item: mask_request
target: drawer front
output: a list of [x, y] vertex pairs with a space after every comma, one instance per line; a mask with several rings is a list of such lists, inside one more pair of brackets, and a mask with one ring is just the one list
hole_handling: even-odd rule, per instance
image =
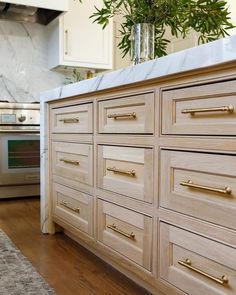
[[114, 146], [98, 145], [98, 187], [130, 197], [151, 203], [153, 200], [153, 150], [150, 148], [140, 148], [126, 147]]
[[52, 142], [52, 170], [53, 174], [87, 184], [92, 186], [93, 182], [93, 146], [89, 144], [82, 144], [62, 142]]
[[224, 226], [234, 229], [236, 228], [236, 180], [235, 178], [236, 156], [190, 152], [161, 150], [161, 157], [160, 204], [163, 207]]
[[236, 249], [206, 238], [161, 222], [160, 229], [160, 274], [161, 278], [167, 281], [188, 294], [195, 295], [203, 294], [212, 295], [232, 295], [236, 294]]
[[124, 98], [108, 100], [99, 102], [99, 133], [131, 133], [150, 134], [154, 134], [154, 93], [145, 93]]
[[98, 199], [98, 240], [107, 246], [129, 259], [149, 270], [151, 269], [151, 255], [152, 219], [139, 213], [127, 209]]
[[86, 194], [70, 188], [61, 185], [54, 182], [53, 187], [53, 215], [69, 223], [78, 229], [82, 231], [87, 234], [92, 235], [93, 226], [93, 198]]
[[173, 90], [163, 91], [162, 94], [162, 132], [163, 134], [210, 135], [236, 135], [236, 81], [229, 81], [227, 82], [217, 83], [199, 86]]
[[92, 133], [93, 131], [93, 107], [92, 103], [87, 103], [89, 104], [84, 104], [78, 105], [59, 108], [53, 109], [51, 111], [51, 131], [54, 133]]

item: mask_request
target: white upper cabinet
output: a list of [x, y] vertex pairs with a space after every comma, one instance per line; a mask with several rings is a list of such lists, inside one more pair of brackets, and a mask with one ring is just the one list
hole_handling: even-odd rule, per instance
[[63, 66], [81, 67], [86, 68], [101, 69], [112, 69], [113, 34], [112, 22], [103, 30], [101, 25], [93, 23], [93, 19], [88, 18], [96, 11], [95, 6], [99, 8], [103, 5], [103, 0], [83, 0], [81, 4], [79, 0], [69, 0], [69, 11], [55, 21], [48, 25], [49, 39], [49, 68], [51, 69]]

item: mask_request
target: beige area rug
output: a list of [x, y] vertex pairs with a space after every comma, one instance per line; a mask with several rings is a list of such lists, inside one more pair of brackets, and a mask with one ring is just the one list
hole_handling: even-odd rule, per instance
[[0, 230], [0, 294], [3, 295], [56, 295], [53, 289], [49, 287], [45, 281], [28, 260], [21, 253], [3, 231]]

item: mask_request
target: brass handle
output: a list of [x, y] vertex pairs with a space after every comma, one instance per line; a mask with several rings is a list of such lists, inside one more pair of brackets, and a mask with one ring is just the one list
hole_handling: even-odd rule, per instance
[[108, 228], [126, 237], [130, 239], [135, 240], [135, 235], [132, 231], [130, 234], [123, 231], [117, 228], [115, 224], [111, 224], [113, 225], [107, 225], [107, 229]]
[[65, 55], [68, 55], [68, 30], [65, 30]]
[[60, 122], [69, 123], [79, 123], [79, 118], [63, 118], [59, 120]]
[[62, 162], [74, 165], [78, 165], [77, 166], [80, 164], [79, 161], [72, 160], [64, 158], [61, 158], [60, 161], [62, 161]]
[[135, 177], [136, 173], [134, 170], [128, 171], [129, 170], [125, 171], [127, 170], [118, 169], [115, 167], [107, 167], [107, 171], [112, 171], [112, 172], [126, 175], [130, 176]]
[[228, 280], [227, 276], [224, 275], [220, 278], [215, 277], [197, 268], [192, 266], [191, 260], [187, 258], [185, 261], [183, 261], [179, 260], [178, 263], [179, 264], [187, 268], [212, 280], [215, 282], [220, 283], [218, 284], [224, 285], [228, 284], [229, 280]]
[[215, 107], [207, 108], [185, 109], [184, 109], [180, 112], [184, 114], [189, 114], [194, 115], [196, 113], [214, 112], [224, 112], [233, 113], [234, 111], [234, 106], [232, 105], [228, 105], [230, 106]]
[[231, 195], [232, 191], [230, 187], [220, 188], [215, 188], [201, 185], [195, 184], [190, 180], [186, 181], [188, 182], [180, 182], [180, 185], [192, 188], [200, 189], [208, 191], [220, 193], [224, 194]]
[[63, 201], [61, 201], [60, 204], [61, 205], [77, 213], [81, 212], [80, 211], [80, 208], [78, 207], [71, 207], [70, 204], [69, 206], [67, 202]]
[[125, 113], [121, 114], [123, 113], [117, 114], [110, 114], [106, 117], [115, 119], [120, 118], [125, 118], [136, 119], [137, 116], [135, 112], [131, 112], [133, 113]]

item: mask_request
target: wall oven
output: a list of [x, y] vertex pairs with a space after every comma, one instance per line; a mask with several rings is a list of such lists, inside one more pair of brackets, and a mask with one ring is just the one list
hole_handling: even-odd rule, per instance
[[40, 179], [40, 149], [39, 126], [40, 119], [39, 115], [39, 104], [29, 104], [0, 102], [0, 198], [4, 198], [28, 196], [39, 195], [40, 193], [39, 185]]

